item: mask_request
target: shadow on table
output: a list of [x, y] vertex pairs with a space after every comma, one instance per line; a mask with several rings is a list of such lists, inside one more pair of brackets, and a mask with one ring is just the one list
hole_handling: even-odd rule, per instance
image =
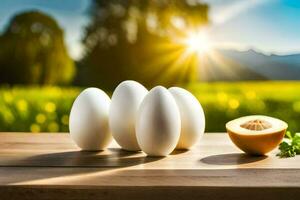
[[21, 160], [17, 160], [7, 164], [11, 166], [40, 167], [83, 167], [81, 168], [88, 167], [125, 167], [137, 165], [155, 161], [163, 158], [161, 157], [149, 157], [141, 152], [131, 152], [116, 148], [109, 148], [108, 150], [100, 151], [80, 151], [58, 152], [52, 153], [40, 154], [25, 158]]
[[268, 157], [266, 156], [253, 156], [242, 153], [233, 153], [229, 154], [223, 154], [208, 156], [201, 159], [200, 161], [206, 164], [215, 165], [235, 165], [251, 163], [266, 159]]
[[188, 149], [176, 149], [172, 152], [171, 153], [170, 155], [176, 155], [185, 153], [189, 151]]
[[[104, 151], [93, 152], [83, 151], [74, 151], [62, 152], [48, 153], [35, 155], [21, 159], [2, 161], [0, 165], [0, 172], [2, 167], [10, 167], [6, 171], [11, 169], [14, 174], [15, 180], [12, 182], [8, 180], [7, 183], [18, 183], [26, 181], [46, 180], [51, 178], [81, 174], [88, 174], [98, 172], [110, 171], [143, 164], [153, 162], [164, 158], [162, 157], [149, 157], [141, 152], [131, 152], [116, 148], [110, 148]], [[29, 176], [25, 174], [32, 174]]]

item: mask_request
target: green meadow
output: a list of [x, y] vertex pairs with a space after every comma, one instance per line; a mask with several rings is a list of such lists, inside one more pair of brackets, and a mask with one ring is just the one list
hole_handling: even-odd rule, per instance
[[[221, 132], [225, 131], [225, 123], [230, 120], [241, 116], [255, 114], [261, 114], [280, 118], [289, 123], [289, 130], [294, 131], [300, 130], [300, 124], [297, 119], [300, 119], [300, 82], [281, 82], [268, 81], [264, 82], [236, 82], [196, 83], [183, 86], [193, 93], [201, 103], [206, 115], [206, 132]], [[69, 114], [73, 101], [83, 88], [69, 87], [64, 88], [58, 87], [0, 87], [0, 131], [41, 132], [68, 132], [68, 126]]]

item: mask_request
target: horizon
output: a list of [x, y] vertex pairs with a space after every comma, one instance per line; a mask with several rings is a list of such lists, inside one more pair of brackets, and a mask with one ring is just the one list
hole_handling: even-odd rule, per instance
[[[209, 15], [211, 23], [207, 28], [210, 39], [214, 44], [214, 48], [219, 49], [236, 50], [242, 52], [252, 49], [257, 52], [267, 55], [277, 55], [282, 56], [296, 54], [300, 53], [300, 40], [300, 23], [296, 20], [300, 18], [300, 2], [296, 2], [291, 0], [253, 0], [247, 1], [229, 0], [225, 1], [215, 0], [205, 0], [204, 2], [208, 3], [210, 7]], [[16, 14], [22, 12], [30, 10], [38, 10], [47, 14], [55, 18], [60, 26], [65, 30], [65, 41], [70, 55], [73, 59], [78, 60], [83, 56], [83, 47], [80, 43], [84, 33], [84, 29], [89, 22], [87, 11], [91, 4], [91, 0], [74, 0], [76, 1], [67, 0], [57, 4], [57, 0], [49, 1], [27, 0], [26, 2], [19, 0], [10, 1], [4, 0], [0, 9], [0, 33], [2, 33], [10, 19]], [[270, 23], [277, 18], [278, 23]]]

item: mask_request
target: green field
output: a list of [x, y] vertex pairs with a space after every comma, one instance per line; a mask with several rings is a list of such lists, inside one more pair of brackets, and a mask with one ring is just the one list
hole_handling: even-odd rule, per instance
[[[206, 116], [206, 131], [210, 132], [225, 131], [224, 126], [226, 122], [237, 117], [253, 114], [263, 114], [280, 118], [288, 122], [290, 131], [300, 131], [300, 98], [300, 82], [270, 82], [245, 82], [223, 83], [220, 82], [207, 84], [203, 83], [191, 84], [186, 86], [200, 101], [204, 109]], [[72, 102], [83, 88], [36, 87], [15, 87], [11, 88], [5, 87], [0, 88], [0, 131], [20, 131], [43, 132], [64, 132], [68, 131], [68, 117]]]

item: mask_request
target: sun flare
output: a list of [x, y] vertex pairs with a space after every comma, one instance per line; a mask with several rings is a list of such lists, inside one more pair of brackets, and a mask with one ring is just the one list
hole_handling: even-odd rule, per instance
[[157, 80], [162, 82], [175, 74], [179, 71], [182, 72], [176, 75], [178, 81], [184, 81], [188, 73], [190, 80], [196, 80], [199, 76], [201, 72], [202, 76], [210, 71], [210, 69], [207, 69], [205, 63], [211, 59], [219, 61], [218, 59], [219, 57], [214, 50], [215, 46], [213, 40], [210, 39], [208, 30], [202, 27], [195, 27], [193, 28], [189, 28], [185, 30], [181, 30], [177, 32], [175, 32], [170, 36], [169, 40], [164, 43], [156, 44], [155, 49], [161, 53], [158, 59], [153, 59], [149, 64], [150, 67], [144, 69], [143, 73], [149, 73], [157, 66], [169, 66], [164, 68], [163, 72], [157, 78]]
[[191, 53], [195, 53], [202, 54], [206, 53], [211, 50], [212, 47], [211, 42], [208, 37], [207, 33], [202, 31], [203, 32], [199, 31], [200, 32], [190, 32], [187, 36], [185, 42], [186, 47], [187, 45], [187, 50]]

